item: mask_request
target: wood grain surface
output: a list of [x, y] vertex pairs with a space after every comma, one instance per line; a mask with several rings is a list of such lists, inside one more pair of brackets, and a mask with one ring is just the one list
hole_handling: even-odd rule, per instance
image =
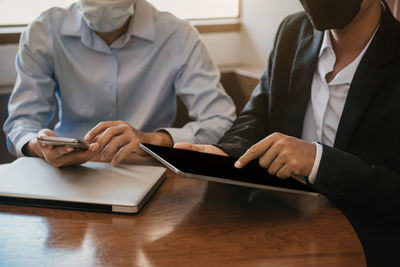
[[124, 215], [67, 210], [0, 205], [0, 266], [251, 266], [365, 266], [364, 253], [353, 228], [339, 210], [323, 197], [308, 196], [259, 190], [180, 177], [168, 170], [167, 179], [156, 192], [140, 213], [133, 215]]

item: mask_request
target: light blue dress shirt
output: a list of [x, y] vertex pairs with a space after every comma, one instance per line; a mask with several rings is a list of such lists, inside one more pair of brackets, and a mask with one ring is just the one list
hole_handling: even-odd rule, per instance
[[[83, 20], [79, 7], [75, 3], [67, 9], [53, 8], [41, 14], [35, 21], [30, 24], [22, 35], [16, 60], [17, 80], [9, 101], [9, 116], [4, 125], [4, 130], [7, 136], [7, 146], [11, 153], [22, 156], [21, 149], [30, 140], [36, 137], [37, 132], [48, 125], [55, 113], [58, 99], [59, 106], [59, 120], [54, 129], [57, 135], [66, 137], [83, 138], [89, 130], [101, 121], [123, 120], [141, 131], [149, 132], [162, 128], [169, 132], [174, 142], [215, 143], [231, 125], [235, 117], [235, 106], [220, 84], [220, 73], [208, 53], [196, 30], [188, 23], [179, 19], [168, 13], [159, 11], [144, 0], [137, 0], [135, 8], [135, 13], [125, 34], [109, 46], [90, 29]], [[170, 128], [176, 115], [176, 95], [182, 99], [194, 121], [187, 124], [182, 128]]]

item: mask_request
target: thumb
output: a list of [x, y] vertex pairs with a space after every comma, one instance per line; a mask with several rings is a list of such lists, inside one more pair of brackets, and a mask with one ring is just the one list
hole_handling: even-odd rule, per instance
[[46, 129], [48, 128], [44, 129], [43, 129], [38, 132], [38, 136], [58, 136], [50, 129]]

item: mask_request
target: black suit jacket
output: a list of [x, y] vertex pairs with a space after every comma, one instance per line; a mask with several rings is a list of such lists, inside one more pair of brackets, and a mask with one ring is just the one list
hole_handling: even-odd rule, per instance
[[[400, 129], [400, 23], [391, 15], [388, 6], [382, 16], [380, 25], [356, 72], [351, 85], [337, 132], [334, 147], [324, 146], [322, 157], [315, 183], [313, 187], [337, 205], [347, 217], [355, 229], [364, 248], [368, 264], [381, 266], [394, 265], [400, 266], [400, 255], [397, 255], [400, 247]], [[304, 116], [311, 92], [311, 85], [324, 33], [314, 30], [304, 12], [287, 17], [280, 26], [269, 61], [261, 80], [241, 114], [232, 127], [217, 144], [221, 149], [233, 156], [240, 156], [252, 145], [273, 132], [279, 132], [301, 138]]]

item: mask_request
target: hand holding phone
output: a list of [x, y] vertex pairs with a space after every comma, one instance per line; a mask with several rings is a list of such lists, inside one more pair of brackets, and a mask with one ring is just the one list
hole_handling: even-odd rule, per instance
[[44, 144], [54, 146], [69, 146], [74, 148], [74, 150], [87, 150], [89, 146], [88, 142], [72, 138], [42, 135], [37, 137], [37, 139], [40, 144]]
[[24, 147], [25, 151], [24, 154], [28, 156], [38, 157], [42, 158], [51, 164], [57, 167], [64, 167], [74, 165], [81, 164], [93, 159], [98, 153], [88, 150], [89, 144], [84, 141], [82, 141], [72, 138], [57, 137], [55, 133], [50, 129], [41, 129], [38, 133], [36, 138], [30, 140]]

